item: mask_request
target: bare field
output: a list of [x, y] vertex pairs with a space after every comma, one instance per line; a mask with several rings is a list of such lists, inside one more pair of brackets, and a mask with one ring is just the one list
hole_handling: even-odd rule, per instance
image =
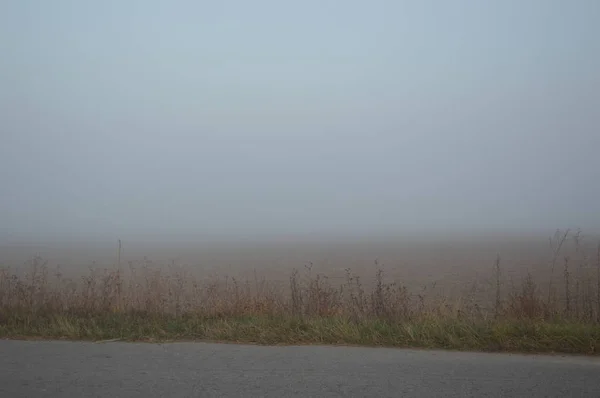
[[120, 252], [117, 243], [110, 245], [93, 245], [89, 244], [20, 246], [15, 245], [0, 247], [0, 266], [9, 267], [14, 273], [21, 274], [27, 270], [35, 256], [54, 273], [59, 272], [64, 277], [77, 279], [91, 273], [120, 268], [123, 275], [131, 276], [131, 269], [146, 269], [159, 270], [164, 274], [185, 272], [186, 276], [202, 283], [212, 283], [233, 278], [254, 288], [260, 283], [283, 289], [288, 289], [290, 275], [297, 269], [301, 277], [325, 276], [330, 284], [336, 286], [346, 282], [349, 274], [360, 279], [363, 285], [370, 288], [376, 281], [376, 272], [381, 269], [384, 282], [401, 284], [414, 294], [426, 292], [450, 299], [469, 297], [478, 301], [482, 305], [488, 305], [496, 293], [496, 261], [499, 255], [501, 271], [499, 277], [503, 295], [517, 288], [528, 274], [543, 288], [548, 285], [551, 278], [560, 284], [563, 277], [565, 258], [580, 277], [593, 278], [596, 272], [597, 238], [585, 236], [579, 232], [557, 231], [554, 236], [485, 236], [464, 238], [406, 239], [370, 241], [338, 241], [281, 243], [221, 244], [212, 246], [204, 244], [146, 244], [122, 242]]
[[[131, 265], [137, 268], [148, 266], [166, 270], [174, 266], [184, 268], [196, 278], [206, 280], [227, 276], [253, 281], [257, 278], [276, 284], [288, 284], [289, 277], [294, 268], [302, 271], [311, 266], [312, 272], [327, 276], [332, 283], [345, 280], [348, 268], [366, 284], [374, 280], [376, 269], [383, 268], [386, 281], [400, 282], [415, 291], [426, 287], [442, 289], [448, 294], [457, 295], [465, 288], [465, 284], [483, 282], [489, 278], [497, 255], [501, 256], [505, 277], [522, 278], [527, 271], [542, 273], [547, 267], [550, 254], [547, 239], [541, 238], [526, 241], [507, 238], [502, 240], [482, 239], [476, 242], [459, 240], [455, 241], [375, 242], [290, 243], [282, 244], [258, 243], [254, 245], [223, 245], [217, 248], [188, 245], [156, 245], [123, 243], [121, 255], [121, 265], [124, 271]], [[0, 248], [0, 264], [15, 269], [20, 269], [36, 255], [41, 257], [51, 269], [59, 266], [64, 276], [77, 277], [87, 274], [90, 268], [98, 269], [113, 268], [118, 261], [117, 243], [111, 247], [86, 245], [62, 246], [13, 246]]]

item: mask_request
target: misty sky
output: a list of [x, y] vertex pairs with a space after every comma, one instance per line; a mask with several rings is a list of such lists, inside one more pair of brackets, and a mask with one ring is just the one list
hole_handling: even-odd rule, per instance
[[272, 1], [52, 0], [4, 0], [0, 5], [0, 240], [152, 237], [170, 239], [188, 236], [249, 236], [322, 233], [365, 234], [407, 230], [600, 227], [600, 4], [599, 0], [409, 1]]

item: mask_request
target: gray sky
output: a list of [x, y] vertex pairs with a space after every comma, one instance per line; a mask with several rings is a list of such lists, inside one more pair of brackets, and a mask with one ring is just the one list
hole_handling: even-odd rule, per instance
[[364, 234], [419, 230], [517, 229], [579, 227], [600, 228], [600, 6], [598, 0], [412, 1], [262, 1], [52, 0], [7, 0], [0, 3], [0, 184], [0, 238], [6, 240], [49, 239], [178, 238], [194, 236], [249, 236], [324, 233]]

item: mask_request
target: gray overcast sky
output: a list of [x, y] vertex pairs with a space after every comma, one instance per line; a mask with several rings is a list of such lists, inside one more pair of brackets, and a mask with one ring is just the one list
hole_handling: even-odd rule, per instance
[[410, 1], [305, 0], [296, 2], [268, 0], [243, 1], [71, 0], [5, 0], [0, 3], [0, 240], [134, 237], [175, 238], [187, 236], [258, 236], [262, 234], [353, 233], [440, 229], [600, 227], [600, 0]]

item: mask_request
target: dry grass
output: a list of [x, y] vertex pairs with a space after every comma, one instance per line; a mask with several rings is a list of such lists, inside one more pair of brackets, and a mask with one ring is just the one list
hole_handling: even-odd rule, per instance
[[[25, 271], [0, 267], [0, 336], [11, 338], [38, 337], [100, 340], [117, 338], [131, 340], [201, 339], [272, 344], [305, 343], [350, 344], [508, 351], [562, 352], [596, 354], [600, 343], [600, 244], [595, 258], [591, 258], [583, 248], [581, 233], [557, 232], [550, 242], [549, 279], [541, 285], [529, 274], [521, 281], [510, 285], [503, 279], [501, 257], [497, 258], [490, 268], [492, 276], [483, 289], [489, 300], [479, 298], [476, 284], [464, 296], [451, 298], [423, 292], [412, 293], [400, 282], [387, 282], [382, 268], [376, 262], [375, 283], [367, 286], [348, 269], [343, 283], [333, 283], [324, 275], [313, 272], [311, 264], [291, 274], [286, 288], [258, 276], [242, 281], [232, 277], [215, 278], [209, 281], [199, 281], [185, 269], [172, 264], [167, 267], [120, 265], [120, 258], [112, 269], [91, 269], [88, 275], [76, 280], [65, 277], [58, 268], [53, 270], [39, 257], [32, 258]], [[573, 243], [575, 250], [570, 256], [563, 256], [562, 251], [567, 242]], [[558, 275], [555, 268], [562, 262], [564, 271]]]

